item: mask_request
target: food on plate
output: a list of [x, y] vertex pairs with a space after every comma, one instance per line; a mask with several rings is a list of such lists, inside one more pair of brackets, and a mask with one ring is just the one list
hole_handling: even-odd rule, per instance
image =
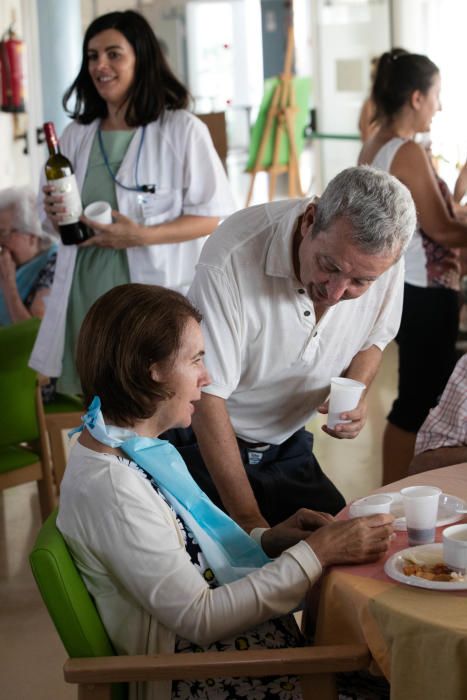
[[[402, 566], [403, 573], [408, 576], [417, 576], [417, 577], [433, 581], [452, 582], [464, 581], [465, 578], [442, 562], [438, 561], [434, 563], [421, 562], [418, 558], [406, 556], [404, 559], [406, 563]], [[417, 558], [417, 562], [413, 560]]]

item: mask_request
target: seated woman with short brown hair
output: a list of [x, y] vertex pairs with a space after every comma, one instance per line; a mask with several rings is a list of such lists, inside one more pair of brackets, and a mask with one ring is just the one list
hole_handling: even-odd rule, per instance
[[[60, 508], [57, 522], [118, 654], [135, 654], [294, 646], [303, 643], [291, 612], [301, 601], [328, 563], [373, 561], [387, 550], [392, 516], [382, 515], [335, 523], [331, 516], [304, 510], [263, 534], [262, 543], [270, 553], [284, 552], [271, 561], [260, 545], [206, 498], [196, 485], [176, 449], [156, 437], [171, 427], [187, 427], [209, 377], [203, 363], [204, 348], [199, 313], [182, 294], [155, 286], [130, 284], [113, 288], [94, 303], [82, 324], [77, 351], [77, 364], [86, 402], [91, 402], [80, 437], [72, 449], [61, 488]], [[300, 682], [294, 677], [267, 679], [228, 679], [150, 684], [131, 689], [131, 697], [164, 699], [196, 697], [216, 700], [251, 696], [256, 689], [266, 699], [292, 700], [301, 698]]]

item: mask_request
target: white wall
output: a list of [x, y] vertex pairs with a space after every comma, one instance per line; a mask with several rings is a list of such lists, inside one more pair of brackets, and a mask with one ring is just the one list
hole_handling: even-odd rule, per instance
[[250, 121], [261, 101], [263, 92], [263, 74], [261, 38], [261, 14], [259, 0], [237, 0], [228, 2], [205, 2], [191, 1], [187, 3], [186, 26], [188, 76], [187, 83], [196, 100], [195, 111], [202, 113], [213, 111], [226, 111], [229, 144], [231, 148], [248, 148]]
[[[456, 165], [464, 163], [467, 157], [467, 92], [465, 88], [465, 59], [463, 50], [467, 25], [467, 3], [463, 0], [411, 0], [411, 3], [401, 0], [395, 0], [395, 34], [405, 48], [409, 50], [426, 54], [439, 66], [441, 75], [441, 95], [442, 111], [435, 116], [432, 126], [433, 155], [440, 156], [440, 173], [452, 189], [457, 175]], [[414, 33], [407, 31], [407, 27], [415, 27]]]
[[[27, 157], [22, 153], [24, 146], [24, 140], [14, 141], [15, 118], [20, 132], [25, 130], [27, 123], [27, 117], [19, 114], [16, 118], [11, 114], [0, 111], [0, 189], [15, 184], [21, 185], [29, 183], [29, 173]], [[13, 11], [16, 16], [15, 30], [19, 37], [23, 37], [21, 6], [20, 0], [1, 0], [0, 5], [0, 35], [10, 25]]]
[[[14, 116], [0, 111], [0, 189], [12, 185], [30, 184], [35, 190], [38, 185], [39, 173], [46, 156], [45, 147], [37, 145], [35, 130], [43, 121], [40, 74], [36, 6], [37, 0], [0, 0], [0, 35], [7, 28], [11, 21], [12, 10], [16, 13], [16, 31], [26, 44], [26, 50], [24, 58], [24, 65], [27, 76], [26, 115], [19, 115], [18, 120], [20, 131], [28, 130], [30, 153], [29, 157], [23, 154], [24, 141], [14, 141]], [[160, 28], [165, 26], [163, 16], [167, 14], [167, 8], [175, 3], [166, 1], [148, 4], [141, 1], [123, 0], [81, 0], [81, 31], [83, 32], [95, 15], [118, 9], [137, 8], [145, 14], [157, 32], [156, 25]], [[183, 0], [179, 4], [184, 5]]]
[[[389, 2], [385, 0], [358, 4], [328, 3], [323, 0], [315, 0], [313, 17], [313, 57], [316, 68], [313, 80], [314, 101], [317, 108], [317, 123], [319, 133], [346, 135], [358, 135], [358, 118], [361, 106], [369, 90], [370, 58], [381, 54], [390, 47], [390, 27]], [[361, 145], [359, 141], [329, 139], [315, 142], [321, 166], [321, 189], [338, 172], [344, 168], [356, 164]]]
[[[15, 116], [0, 111], [0, 188], [16, 185], [29, 184], [35, 190], [38, 186], [40, 170], [46, 158], [46, 147], [37, 143], [36, 130], [41, 127], [44, 120], [41, 84], [41, 80], [54, 81], [53, 68], [54, 58], [48, 60], [48, 70], [46, 76], [41, 76], [37, 7], [41, 11], [41, 0], [1, 0], [0, 5], [0, 34], [4, 31], [10, 23], [12, 9], [16, 14], [16, 32], [26, 45], [23, 57], [23, 66], [26, 76], [26, 107], [27, 113], [16, 118], [19, 130], [28, 134], [28, 155], [22, 153], [25, 146], [24, 140], [14, 141], [14, 132]], [[55, 99], [61, 100], [61, 87]], [[63, 76], [63, 64], [59, 73]], [[70, 59], [70, 50], [65, 58]]]

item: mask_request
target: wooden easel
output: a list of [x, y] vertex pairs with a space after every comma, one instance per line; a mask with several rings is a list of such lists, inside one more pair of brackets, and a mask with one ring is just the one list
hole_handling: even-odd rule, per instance
[[[260, 171], [266, 171], [269, 176], [269, 185], [268, 192], [269, 202], [273, 199], [276, 186], [277, 175], [284, 172], [288, 172], [288, 197], [304, 196], [300, 182], [298, 156], [295, 142], [294, 127], [295, 115], [298, 110], [296, 106], [294, 85], [292, 79], [292, 66], [294, 46], [293, 27], [289, 25], [284, 69], [275, 88], [268, 110], [265, 125], [253, 167], [248, 170], [251, 174], [251, 180], [245, 207], [248, 207], [252, 196], [256, 174]], [[271, 165], [267, 167], [262, 166], [264, 151], [272, 130], [275, 126], [272, 160]], [[289, 148], [289, 160], [287, 164], [279, 165], [279, 149], [283, 133], [288, 138]]]

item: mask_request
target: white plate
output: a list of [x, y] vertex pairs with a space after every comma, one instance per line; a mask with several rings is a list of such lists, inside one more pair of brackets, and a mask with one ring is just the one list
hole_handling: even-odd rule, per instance
[[[463, 518], [465, 514], [456, 512], [459, 509], [463, 509], [467, 508], [466, 503], [461, 499], [448, 494], [442, 493], [439, 499], [438, 517], [437, 522], [437, 527], [444, 526], [457, 522]], [[399, 492], [392, 492], [387, 494], [393, 498], [393, 502], [391, 506], [391, 513], [395, 516], [394, 528], [397, 530], [406, 530], [406, 523], [403, 506], [402, 497]]]
[[390, 578], [408, 585], [427, 589], [440, 590], [463, 590], [467, 589], [467, 580], [449, 582], [428, 580], [415, 576], [408, 576], [403, 573], [403, 566], [408, 563], [403, 555], [415, 554], [420, 561], [423, 561], [423, 554], [431, 555], [429, 560], [431, 564], [432, 556], [435, 554], [439, 562], [443, 562], [443, 551], [441, 542], [433, 544], [423, 545], [408, 548], [396, 553], [387, 560], [384, 566], [384, 571]]

